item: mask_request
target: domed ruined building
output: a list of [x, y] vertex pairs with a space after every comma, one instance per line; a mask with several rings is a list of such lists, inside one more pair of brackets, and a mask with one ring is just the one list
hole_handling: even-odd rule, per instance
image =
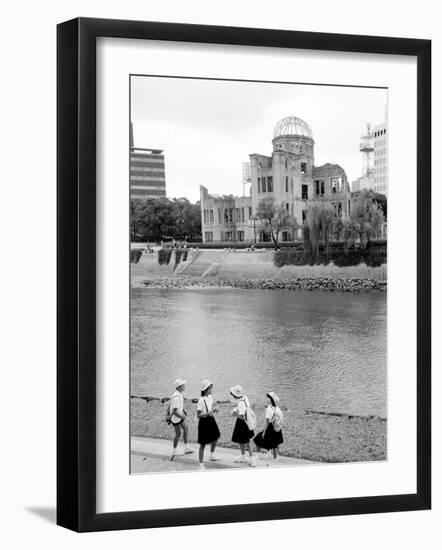
[[264, 198], [273, 197], [276, 205], [282, 206], [293, 216], [300, 227], [296, 230], [289, 227], [281, 231], [280, 241], [284, 242], [302, 239], [302, 226], [305, 222], [309, 208], [317, 202], [327, 202], [334, 208], [336, 217], [343, 219], [348, 218], [350, 205], [350, 187], [344, 170], [339, 165], [327, 163], [321, 166], [314, 166], [314, 148], [315, 144], [311, 127], [303, 120], [294, 116], [289, 116], [279, 120], [274, 129], [272, 142], [273, 150], [270, 156], [255, 153], [250, 155], [250, 165], [247, 169], [247, 177], [244, 182], [250, 185], [250, 196], [239, 197], [210, 195], [207, 188], [200, 186], [203, 242], [255, 242], [269, 241], [271, 237], [260, 230], [260, 221], [255, 219], [258, 203]]

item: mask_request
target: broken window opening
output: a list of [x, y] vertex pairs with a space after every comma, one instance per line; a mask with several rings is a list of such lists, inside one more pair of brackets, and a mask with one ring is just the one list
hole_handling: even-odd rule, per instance
[[302, 186], [302, 199], [304, 199], [304, 200], [308, 199], [308, 185], [304, 184]]

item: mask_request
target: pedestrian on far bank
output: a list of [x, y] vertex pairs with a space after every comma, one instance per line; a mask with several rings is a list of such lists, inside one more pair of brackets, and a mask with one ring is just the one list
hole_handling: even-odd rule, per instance
[[[250, 441], [254, 434], [254, 430], [250, 428], [251, 423], [250, 419], [255, 418], [251, 406], [249, 399], [245, 396], [242, 388], [239, 384], [230, 388], [230, 393], [235, 402], [235, 408], [231, 411], [232, 415], [237, 417], [232, 436], [232, 442], [240, 444], [240, 455], [234, 459], [234, 462], [241, 463], [246, 463], [253, 467], [257, 465], [251, 447]], [[245, 457], [245, 451], [248, 451], [248, 458]]]
[[198, 427], [199, 459], [199, 465], [200, 469], [205, 469], [204, 462], [204, 454], [205, 446], [210, 444], [210, 452], [209, 461], [217, 461], [221, 459], [215, 453], [217, 442], [220, 436], [220, 432], [216, 421], [213, 415], [219, 410], [213, 404], [212, 389], [213, 391], [213, 384], [210, 380], [206, 379], [201, 382], [201, 396], [197, 405], [197, 416], [199, 420]]
[[280, 400], [276, 393], [271, 391], [266, 394], [268, 401], [268, 405], [265, 414], [265, 426], [263, 430], [255, 436], [254, 441], [258, 449], [266, 449], [268, 452], [266, 458], [270, 458], [273, 456], [274, 461], [278, 459], [278, 448], [284, 441], [282, 432], [283, 422], [283, 414], [279, 406]]
[[[188, 445], [188, 426], [186, 420], [187, 413], [184, 408], [184, 393], [186, 380], [178, 378], [174, 383], [175, 387], [175, 391], [172, 396], [169, 409], [170, 413], [170, 421], [175, 431], [171, 461], [176, 456], [183, 454], [190, 454], [194, 452]], [[181, 434], [183, 435], [184, 449], [183, 453], [178, 452], [178, 444]]]

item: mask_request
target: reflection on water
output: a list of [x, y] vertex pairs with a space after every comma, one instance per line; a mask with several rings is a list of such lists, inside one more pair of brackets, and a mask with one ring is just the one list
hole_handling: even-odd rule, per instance
[[251, 399], [262, 401], [266, 391], [275, 390], [289, 408], [311, 409], [354, 414], [372, 414], [386, 416], [387, 367], [386, 346], [386, 293], [351, 293], [272, 290], [206, 289], [202, 290], [132, 289], [131, 302], [131, 395], [167, 396], [173, 392], [173, 380], [179, 376], [188, 379], [186, 395], [193, 397], [199, 396], [199, 384], [204, 377], [215, 381], [214, 397], [227, 400], [229, 388], [235, 384], [241, 384]]

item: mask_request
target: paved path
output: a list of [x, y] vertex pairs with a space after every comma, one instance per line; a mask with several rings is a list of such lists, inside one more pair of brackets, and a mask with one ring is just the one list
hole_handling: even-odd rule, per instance
[[[131, 471], [133, 474], [140, 473], [148, 473], [166, 471], [187, 471], [199, 469], [198, 458], [198, 445], [191, 445], [195, 453], [186, 455], [176, 456], [173, 461], [170, 460], [171, 456], [172, 442], [160, 439], [137, 437], [131, 437]], [[220, 447], [217, 448], [216, 453], [222, 460], [213, 463], [208, 460], [209, 454], [209, 449], [207, 446], [205, 455], [206, 459], [205, 465], [207, 469], [224, 468], [250, 468], [248, 464], [235, 463], [234, 458], [239, 455], [239, 450]], [[315, 464], [312, 461], [280, 456], [276, 462], [272, 459], [267, 459], [264, 453], [259, 455], [255, 453], [257, 467], [263, 468], [268, 467], [283, 467], [310, 464]]]

